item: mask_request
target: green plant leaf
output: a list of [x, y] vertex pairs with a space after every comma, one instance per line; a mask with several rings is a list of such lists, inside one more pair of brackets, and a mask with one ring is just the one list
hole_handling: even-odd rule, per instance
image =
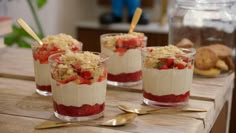
[[9, 34], [8, 34], [4, 37], [4, 41], [7, 46], [11, 46], [15, 44], [16, 42], [17, 44], [17, 41], [20, 36], [18, 30], [19, 28], [17, 26], [13, 25], [12, 26], [13, 31]]
[[[17, 25], [12, 25], [13, 32], [9, 34], [4, 37], [5, 44], [8, 46], [16, 45], [20, 47], [26, 48], [30, 48], [31, 46], [29, 42], [33, 43], [32, 42], [33, 38], [20, 27]], [[47, 0], [27, 0], [28, 3], [30, 7], [32, 13], [36, 22], [39, 32], [38, 34], [36, 33], [40, 38], [42, 38], [44, 37], [44, 33], [41, 25], [37, 15], [37, 11], [33, 5], [33, 3], [37, 5], [37, 8], [41, 9], [47, 2]]]
[[20, 39], [19, 39], [18, 43], [19, 47], [26, 48], [31, 48], [31, 45], [26, 41], [22, 38]]
[[16, 25], [14, 25], [12, 26], [13, 32], [5, 36], [4, 40], [6, 45], [9, 46], [11, 46], [15, 44], [20, 47], [26, 48], [30, 48], [31, 46], [29, 42], [30, 40], [32, 43], [33, 38], [26, 32], [25, 31], [25, 30], [20, 27]]
[[31, 38], [31, 37], [23, 28], [19, 27], [15, 28], [17, 29], [17, 33], [22, 36], [25, 37]]
[[17, 35], [18, 37], [17, 33], [12, 32], [14, 33], [9, 34], [4, 37], [4, 43], [8, 46], [12, 46], [17, 40]]
[[47, 0], [36, 0], [37, 7], [40, 9], [47, 3]]

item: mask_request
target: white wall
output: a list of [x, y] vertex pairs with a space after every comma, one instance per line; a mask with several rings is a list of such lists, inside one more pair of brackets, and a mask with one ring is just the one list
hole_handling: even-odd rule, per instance
[[[38, 13], [41, 23], [46, 35], [61, 33], [64, 33], [69, 34], [75, 37], [76, 37], [76, 27], [75, 23], [77, 23], [80, 21], [85, 20], [89, 20], [98, 21], [98, 16], [104, 12], [111, 10], [107, 7], [98, 6], [96, 2], [98, 1], [94, 0], [48, 0], [48, 2]], [[13, 17], [14, 20], [21, 17], [22, 18], [30, 25], [36, 30], [36, 26], [26, 0], [12, 0], [8, 2], [7, 7], [7, 15]], [[153, 9], [147, 9], [144, 11], [148, 12], [153, 21], [157, 21], [159, 17], [159, 9], [160, 11], [159, 4], [159, 0], [156, 0], [155, 4]]]
[[[73, 22], [78, 20], [77, 19], [78, 14], [72, 13], [69, 12], [74, 10], [72, 9], [76, 9], [76, 5], [79, 5], [79, 2], [76, 0], [70, 0], [69, 4], [64, 4], [63, 0], [48, 0], [48, 2], [38, 13], [41, 23], [46, 35], [52, 34], [56, 34], [60, 32], [62, 32], [73, 35], [74, 36], [75, 32], [74, 34], [73, 29], [74, 31]], [[21, 17], [22, 18], [30, 25], [36, 30], [36, 26], [34, 21], [33, 16], [26, 0], [14, 0], [9, 2], [8, 1], [8, 6], [7, 15], [13, 17], [15, 21], [16, 19]], [[72, 6], [71, 8], [69, 7]]]

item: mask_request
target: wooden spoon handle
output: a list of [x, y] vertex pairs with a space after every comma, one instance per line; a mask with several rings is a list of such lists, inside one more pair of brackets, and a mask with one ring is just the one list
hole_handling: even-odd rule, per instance
[[35, 129], [44, 129], [55, 128], [69, 126], [81, 126], [79, 125], [88, 126], [98, 126], [102, 124], [91, 122], [58, 122], [60, 123], [56, 122], [43, 122], [45, 123], [41, 123], [41, 124], [36, 126]]
[[137, 24], [139, 20], [142, 13], [142, 9], [141, 8], [137, 8], [135, 11], [134, 15], [132, 19], [129, 31], [129, 33], [133, 32], [133, 31]]
[[206, 109], [192, 108], [162, 108], [164, 109], [152, 110], [148, 111], [148, 113], [167, 113], [182, 112], [207, 112], [207, 110]]
[[17, 23], [32, 37], [41, 45], [43, 45], [43, 43], [40, 39], [35, 33], [28, 25], [29, 24], [25, 24], [27, 23], [21, 18], [19, 18], [18, 20], [17, 18]]

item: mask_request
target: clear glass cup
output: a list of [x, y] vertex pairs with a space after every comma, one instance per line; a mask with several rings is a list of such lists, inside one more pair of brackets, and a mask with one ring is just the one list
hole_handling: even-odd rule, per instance
[[[41, 45], [37, 44], [36, 44], [32, 46], [32, 50], [34, 66], [35, 79], [36, 87], [36, 92], [41, 95], [45, 96], [49, 96], [51, 95], [51, 91], [50, 78], [51, 77], [50, 72], [50, 67], [48, 63], [48, 57], [53, 54], [62, 52], [66, 50], [67, 49], [61, 49], [56, 46], [58, 45], [49, 46], [46, 44]], [[74, 51], [78, 51], [82, 50], [82, 43], [80, 42], [77, 44], [73, 44], [73, 46], [67, 48], [70, 50]]]
[[182, 53], [176, 52], [178, 53], [174, 53], [160, 52], [161, 51], [166, 51], [162, 49], [168, 47], [166, 46], [162, 47], [149, 47], [142, 49], [142, 65], [143, 87], [143, 91], [144, 103], [151, 106], [168, 106], [166, 107], [185, 105], [188, 103], [193, 76], [193, 67], [194, 69], [193, 63], [194, 59], [195, 49], [181, 49]]
[[136, 32], [132, 33], [112, 33], [104, 34], [100, 36], [101, 44], [101, 53], [105, 54], [105, 55], [109, 56], [109, 60], [107, 61], [108, 73], [108, 83], [109, 85], [118, 86], [128, 86], [135, 85], [141, 83], [141, 48], [146, 47], [147, 39], [147, 38], [144, 34], [140, 33], [134, 33]]
[[[235, 0], [176, 0], [176, 4], [174, 9], [169, 15], [169, 43], [181, 47], [193, 47], [197, 49], [195, 64], [194, 74], [200, 77], [215, 77], [228, 75], [234, 71], [234, 66], [233, 59], [235, 55], [235, 37], [236, 17], [232, 12], [231, 7], [235, 4]], [[205, 63], [199, 65], [199, 63], [203, 62]], [[204, 47], [204, 49], [200, 49], [198, 48]], [[201, 55], [204, 56], [202, 59]], [[200, 56], [200, 58], [197, 57]]]
[[[107, 70], [105, 62], [108, 58], [102, 54], [93, 52], [71, 52], [70, 54], [66, 53], [58, 53], [50, 56], [49, 61], [51, 69], [51, 77], [52, 93], [54, 109], [54, 115], [58, 118], [65, 121], [82, 121], [95, 119], [103, 116], [105, 105], [106, 92], [107, 80]], [[96, 59], [93, 58], [96, 56]], [[68, 57], [70, 58], [63, 58]]]

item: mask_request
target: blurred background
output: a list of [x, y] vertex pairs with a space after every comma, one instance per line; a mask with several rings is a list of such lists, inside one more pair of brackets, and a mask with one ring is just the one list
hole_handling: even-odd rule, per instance
[[[72, 35], [72, 36], [76, 37], [76, 27], [79, 22], [84, 21], [98, 21], [99, 16], [103, 13], [111, 10], [111, 6], [104, 1], [94, 0], [71, 0], [67, 1], [63, 0], [48, 0], [44, 6], [40, 9], [38, 9], [38, 15], [46, 35], [51, 34], [55, 34], [61, 32]], [[1, 5], [0, 12], [0, 16], [4, 15], [12, 17], [14, 22], [17, 18], [21, 17], [28, 23], [36, 30], [37, 30], [30, 8], [26, 0], [0, 0]], [[150, 22], [158, 22], [161, 14], [161, 0], [144, 0], [148, 2], [146, 2], [146, 6], [144, 6], [144, 10], [150, 18]]]

